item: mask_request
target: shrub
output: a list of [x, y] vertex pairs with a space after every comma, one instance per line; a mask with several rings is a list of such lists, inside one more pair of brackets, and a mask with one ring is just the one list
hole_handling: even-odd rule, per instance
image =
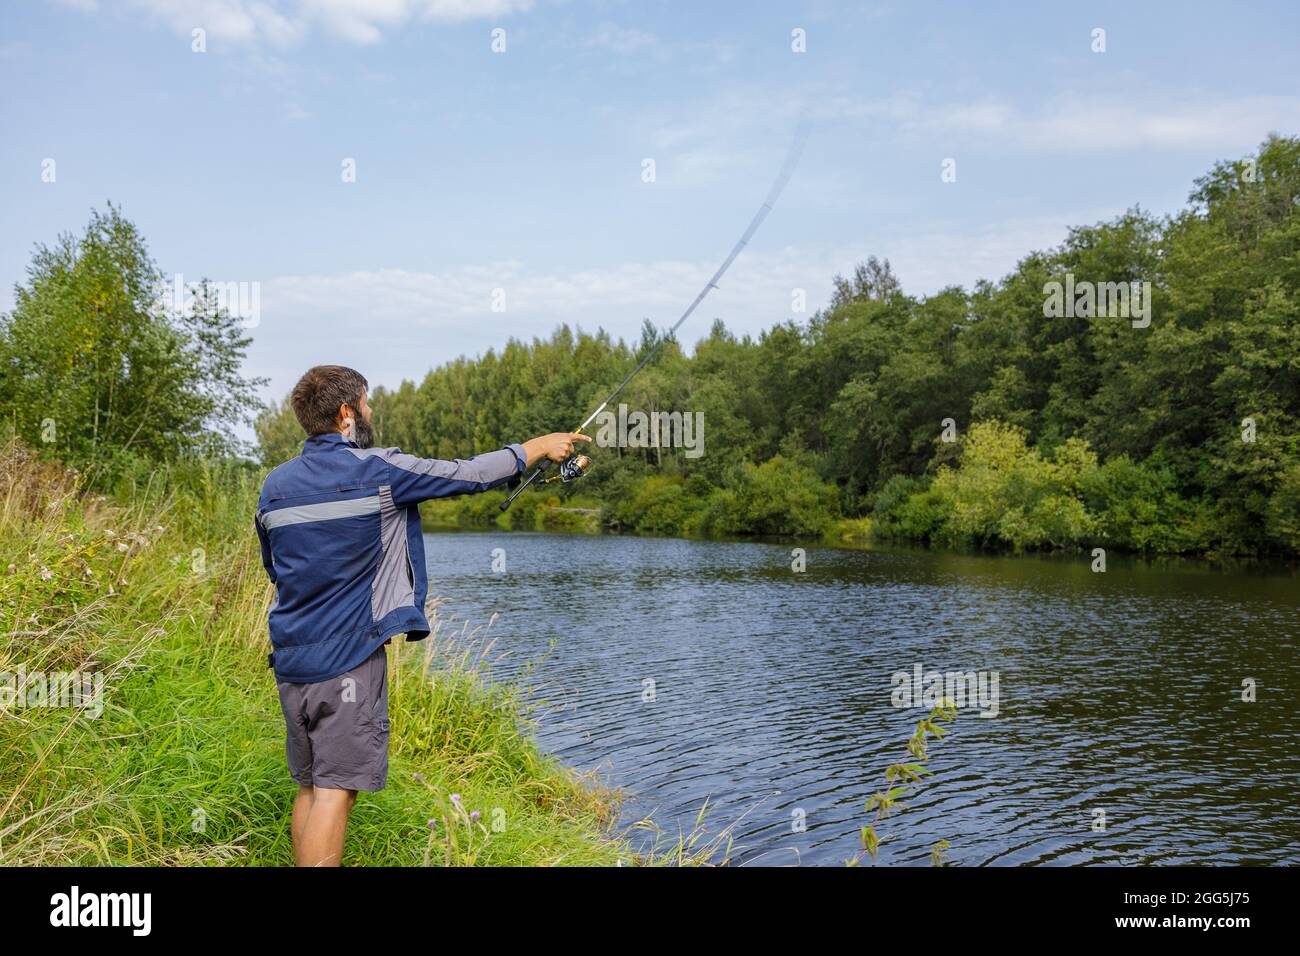
[[1086, 536], [1092, 523], [1086, 510], [1075, 495], [1083, 476], [1096, 467], [1096, 457], [1082, 440], [1070, 439], [1048, 460], [1035, 449], [1028, 448], [1023, 429], [995, 421], [974, 424], [964, 441], [958, 468], [940, 468], [931, 489], [953, 504], [938, 536], [951, 543], [985, 545], [1005, 542], [1017, 550], [1077, 543]]
[[827, 532], [839, 516], [839, 494], [834, 486], [819, 479], [811, 469], [789, 458], [777, 456], [761, 465], [747, 467], [742, 482], [729, 503], [735, 514], [734, 521], [750, 533], [771, 535], [820, 536]]
[[1099, 543], [1144, 551], [1168, 552], [1183, 550], [1193, 544], [1189, 505], [1176, 493], [1176, 475], [1168, 468], [1154, 463], [1140, 464], [1121, 454], [1085, 475], [1082, 491], [1090, 512], [1097, 516], [1096, 528]]

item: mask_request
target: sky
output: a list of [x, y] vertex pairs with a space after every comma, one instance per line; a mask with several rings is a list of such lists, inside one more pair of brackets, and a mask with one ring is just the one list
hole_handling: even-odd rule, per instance
[[635, 340], [643, 320], [671, 326], [729, 250], [763, 200], [801, 124], [808, 138], [797, 170], [763, 228], [679, 336], [688, 345], [706, 334], [713, 318], [751, 335], [787, 319], [803, 320], [828, 301], [833, 277], [872, 255], [889, 259], [907, 292], [918, 295], [1006, 275], [1027, 252], [1060, 244], [1070, 226], [1106, 221], [1132, 207], [1172, 214], [1215, 161], [1246, 156], [1270, 132], [1300, 134], [1300, 4], [1074, 3], [633, 2], [553, 0], [4, 0], [0, 23], [0, 312], [11, 308], [36, 245], [84, 228], [92, 209], [118, 203], [169, 277], [242, 284], [258, 294], [245, 373], [270, 378], [262, 398], [281, 398], [305, 368], [322, 362], [354, 365], [374, 384], [396, 385], [454, 357], [549, 334], [562, 322]]

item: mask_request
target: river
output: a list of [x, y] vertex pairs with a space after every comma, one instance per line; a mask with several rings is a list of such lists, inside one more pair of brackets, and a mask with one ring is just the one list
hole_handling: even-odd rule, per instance
[[734, 865], [836, 865], [855, 853], [869, 795], [880, 789], [882, 769], [906, 756], [906, 740], [926, 710], [903, 706], [901, 675], [974, 671], [986, 695], [963, 706], [947, 737], [930, 745], [929, 777], [880, 825], [879, 865], [928, 865], [932, 845], [946, 838], [951, 865], [1080, 864], [1227, 864], [1300, 862], [1300, 746], [1293, 715], [1300, 692], [1300, 595], [1296, 570], [1277, 566], [1219, 570], [1197, 562], [1149, 563], [1110, 555], [1105, 573], [1091, 571], [1091, 557], [1012, 557], [806, 546], [806, 571], [792, 571], [792, 544], [523, 533], [456, 532], [425, 535], [431, 594], [446, 596], [452, 615], [481, 624], [495, 611], [496, 675], [507, 679], [525, 662], [542, 658], [526, 679], [544, 701], [538, 738], [548, 751], [625, 789], [624, 824], [650, 815], [663, 830], [690, 832], [706, 799], [709, 836], [731, 826]]

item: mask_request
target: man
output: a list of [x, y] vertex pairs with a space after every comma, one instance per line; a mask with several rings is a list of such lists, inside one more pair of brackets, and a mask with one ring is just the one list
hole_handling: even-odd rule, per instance
[[308, 370], [292, 391], [291, 405], [307, 436], [301, 455], [273, 469], [263, 484], [256, 521], [264, 565], [278, 593], [269, 616], [273, 666], [286, 723], [287, 756], [291, 775], [299, 787], [293, 807], [291, 832], [296, 866], [340, 866], [348, 817], [359, 790], [375, 792], [386, 786], [388, 733], [385, 645], [398, 633], [417, 641], [430, 633], [423, 610], [428, 584], [417, 503], [427, 499], [484, 491], [514, 481], [541, 457], [563, 462], [585, 435], [557, 432], [466, 460], [421, 459], [392, 448], [374, 449], [367, 381], [357, 372], [343, 366], [318, 366]]

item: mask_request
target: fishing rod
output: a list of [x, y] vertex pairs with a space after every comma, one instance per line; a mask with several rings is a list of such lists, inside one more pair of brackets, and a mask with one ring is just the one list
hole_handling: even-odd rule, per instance
[[[718, 282], [763, 223], [787, 184], [801, 155], [807, 137], [802, 127], [797, 133], [780, 171], [765, 199], [740, 238], [715, 272], [667, 333], [662, 335], [632, 371], [573, 433], [580, 435], [591, 423], [649, 363], [710, 292], [718, 287]], [[559, 474], [546, 479], [543, 484], [558, 480], [568, 482], [584, 476], [591, 466], [591, 459], [583, 453], [576, 453], [560, 464]], [[519, 494], [536, 481], [551, 464], [550, 458], [542, 458], [531, 474], [513, 490], [500, 506], [501, 512], [507, 510]]]

